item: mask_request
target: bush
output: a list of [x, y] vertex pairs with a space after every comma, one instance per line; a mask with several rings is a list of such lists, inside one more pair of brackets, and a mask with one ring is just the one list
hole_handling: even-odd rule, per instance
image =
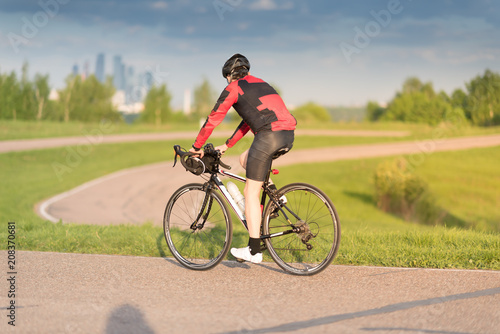
[[292, 112], [293, 116], [297, 119], [297, 121], [302, 123], [325, 122], [331, 122], [331, 117], [327, 109], [322, 106], [316, 104], [312, 102], [309, 102], [296, 108]]
[[435, 201], [433, 197], [430, 193], [427, 185], [424, 180], [409, 171], [406, 166], [406, 160], [399, 159], [394, 161], [382, 163], [377, 168], [374, 176], [374, 180], [377, 206], [384, 211], [398, 215], [409, 221], [415, 221], [423, 223], [436, 225], [440, 223], [445, 215], [441, 209], [435, 205]]

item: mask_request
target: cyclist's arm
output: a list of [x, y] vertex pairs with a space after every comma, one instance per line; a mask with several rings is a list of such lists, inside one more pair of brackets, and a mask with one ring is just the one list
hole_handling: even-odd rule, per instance
[[226, 115], [228, 111], [233, 104], [237, 102], [238, 94], [237, 89], [237, 85], [230, 84], [226, 88], [221, 94], [216, 104], [200, 130], [198, 135], [192, 147], [199, 150], [205, 143], [212, 133], [215, 127], [219, 125], [222, 121]]
[[250, 129], [249, 125], [244, 121], [242, 121], [238, 126], [237, 128], [231, 137], [226, 141], [226, 145], [230, 148], [234, 146]]

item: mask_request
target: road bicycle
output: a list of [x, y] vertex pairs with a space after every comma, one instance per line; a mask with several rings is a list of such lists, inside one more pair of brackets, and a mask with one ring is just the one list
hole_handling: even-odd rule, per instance
[[[179, 157], [185, 170], [202, 177], [207, 182], [186, 184], [175, 191], [167, 203], [163, 219], [165, 239], [172, 254], [181, 265], [194, 270], [205, 270], [213, 268], [225, 258], [231, 245], [233, 231], [232, 218], [228, 208], [228, 204], [248, 231], [244, 211], [235, 201], [220, 178], [222, 176], [242, 182], [247, 181], [244, 177], [228, 172], [232, 168], [222, 162], [220, 152], [214, 149], [212, 143], [204, 146], [204, 157], [200, 159], [175, 144], [174, 167]], [[292, 183], [284, 186], [278, 190], [270, 185], [269, 176], [280, 172], [272, 167], [262, 187], [261, 205], [262, 211], [261, 238], [261, 251], [267, 250], [272, 259], [285, 271], [297, 275], [314, 275], [325, 269], [334, 259], [339, 247], [341, 234], [339, 219], [335, 208], [329, 197], [317, 187], [304, 183]], [[279, 151], [272, 157], [274, 159], [287, 152]]]

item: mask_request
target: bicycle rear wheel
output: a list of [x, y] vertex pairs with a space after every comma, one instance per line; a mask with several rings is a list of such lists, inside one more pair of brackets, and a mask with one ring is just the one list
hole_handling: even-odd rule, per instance
[[[283, 208], [291, 221], [300, 231], [265, 239], [265, 243], [272, 258], [285, 271], [298, 275], [313, 275], [322, 271], [334, 260], [339, 247], [341, 233], [339, 219], [335, 207], [327, 195], [319, 189], [311, 185], [302, 183], [293, 183], [285, 186], [278, 191], [278, 197], [286, 196], [286, 206], [300, 218], [299, 220]], [[270, 201], [265, 209], [263, 224], [263, 234], [268, 235], [291, 230], [290, 225], [284, 217], [282, 211], [275, 215], [276, 206]]]
[[[164, 217], [164, 233], [167, 244], [173, 256], [185, 267], [196, 270], [207, 270], [218, 264], [227, 255], [232, 239], [232, 222], [227, 206], [220, 195], [214, 191], [207, 192], [202, 184], [188, 184], [178, 189], [171, 197], [166, 207]], [[198, 215], [202, 209], [202, 214]]]

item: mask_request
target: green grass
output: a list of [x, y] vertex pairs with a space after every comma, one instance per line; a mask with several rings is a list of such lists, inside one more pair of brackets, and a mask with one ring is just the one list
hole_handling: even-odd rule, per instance
[[133, 133], [141, 133], [185, 131], [194, 131], [199, 130], [199, 125], [195, 123], [170, 123], [159, 126], [148, 124], [134, 124], [118, 123], [114, 124], [110, 123], [93, 123], [71, 122], [67, 123], [47, 121], [38, 122], [30, 121], [22, 121], [0, 120], [0, 140], [29, 139], [41, 138], [62, 137], [82, 136], [90, 132], [100, 131], [100, 133], [107, 135]]
[[401, 232], [387, 232], [363, 230], [349, 231], [343, 233], [341, 245], [337, 259], [334, 263], [354, 265], [368, 265], [398, 267], [482, 269], [500, 270], [500, 236], [496, 234], [439, 227], [435, 227], [430, 229]]
[[[161, 228], [148, 224], [137, 226], [130, 225], [104, 226], [52, 223], [44, 221], [33, 212], [34, 203], [72, 188], [85, 182], [120, 169], [172, 159], [172, 142], [149, 142], [106, 145], [99, 145], [60, 181], [52, 168], [52, 162], [64, 162], [66, 149], [62, 148], [37, 151], [15, 152], [0, 155], [0, 176], [2, 180], [2, 191], [0, 195], [0, 212], [4, 227], [0, 231], [0, 238], [7, 241], [7, 221], [15, 221], [17, 228], [17, 249], [27, 250], [153, 256], [169, 256]], [[500, 235], [493, 232], [417, 225], [378, 210], [373, 201], [371, 178], [377, 164], [384, 159], [368, 159], [309, 165], [299, 165], [280, 168], [281, 173], [273, 179], [279, 185], [297, 181], [315, 184], [325, 191], [332, 199], [338, 210], [342, 226], [342, 241], [338, 257], [334, 263], [340, 264], [446, 268], [465, 268], [500, 269]], [[499, 181], [495, 171], [499, 170], [500, 147], [453, 152], [436, 153], [429, 155], [423, 164], [417, 167], [416, 171], [430, 182], [432, 191], [439, 197], [439, 205], [461, 219], [480, 222], [476, 227], [490, 230], [491, 224], [500, 222], [500, 215], [497, 209]], [[245, 244], [247, 234], [236, 221], [233, 244], [239, 246]], [[187, 147], [192, 141], [175, 141]], [[450, 186], [458, 185], [460, 192]], [[2, 243], [1, 249], [6, 249], [6, 244]], [[471, 202], [470, 206], [461, 204]]]
[[437, 205], [447, 210], [456, 220], [464, 222], [466, 226], [470, 226], [479, 230], [492, 230], [500, 233], [500, 146], [496, 147], [461, 151], [445, 152], [431, 155], [423, 161], [422, 165], [417, 167], [417, 171], [429, 184], [430, 190], [437, 200]]

